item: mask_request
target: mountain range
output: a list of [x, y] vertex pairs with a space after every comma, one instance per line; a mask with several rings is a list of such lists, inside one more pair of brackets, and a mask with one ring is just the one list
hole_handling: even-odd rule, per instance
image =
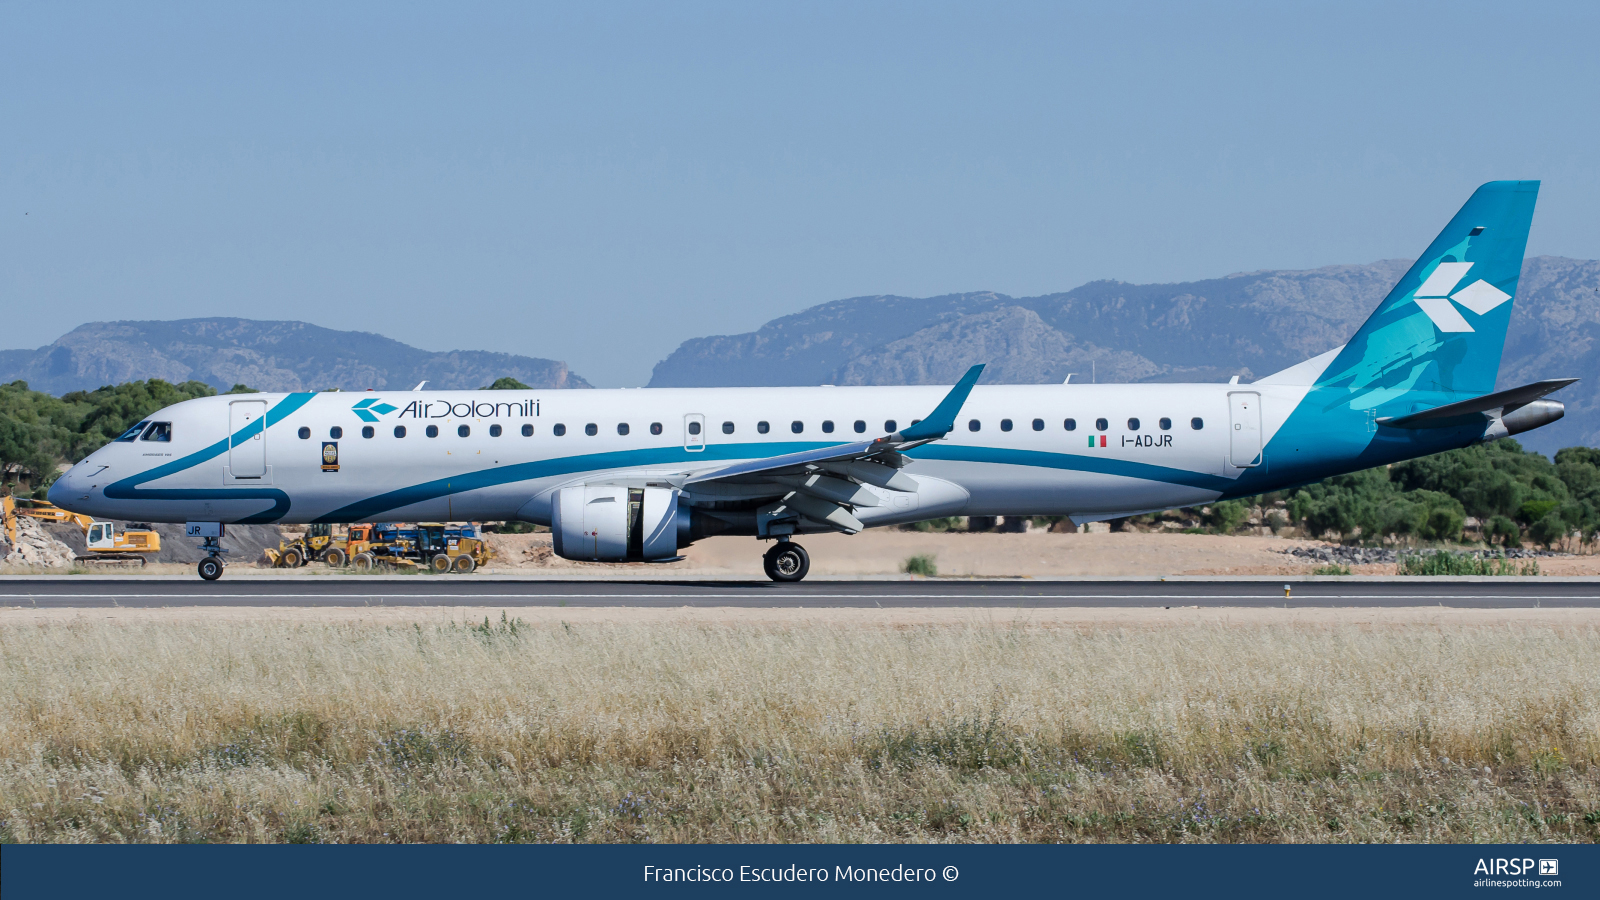
[[[1347, 341], [1409, 267], [1410, 260], [1390, 259], [1364, 265], [1341, 265], [1301, 271], [1259, 271], [1182, 284], [1142, 285], [1100, 280], [1063, 293], [1017, 298], [990, 292], [953, 294], [923, 299], [884, 295], [837, 300], [771, 321], [752, 333], [690, 339], [655, 367], [650, 387], [760, 385], [953, 383], [970, 365], [987, 362], [984, 383], [1058, 383], [1072, 373], [1074, 381], [1145, 382], [1253, 380], [1317, 355]], [[1524, 263], [1500, 372], [1500, 388], [1558, 376], [1584, 379], [1556, 396], [1567, 404], [1567, 421], [1522, 436], [1524, 445], [1545, 452], [1577, 444], [1600, 447], [1600, 261], [1535, 256]]]
[[591, 386], [560, 361], [481, 351], [427, 352], [377, 334], [334, 330], [294, 321], [260, 321], [232, 318], [202, 318], [185, 320], [99, 322], [82, 325], [50, 345], [36, 350], [0, 350], [0, 383], [23, 379], [34, 389], [57, 394], [154, 377], [175, 383], [196, 379], [224, 391], [238, 383], [264, 391], [295, 391], [337, 388], [348, 390], [408, 390], [425, 379], [433, 389], [476, 389], [507, 375], [538, 388], [586, 388]]
[[[1298, 271], [1260, 271], [1180, 284], [1141, 285], [1099, 280], [1066, 292], [1018, 298], [987, 291], [924, 298], [878, 295], [833, 301], [773, 320], [751, 333], [690, 338], [656, 366], [649, 387], [953, 383], [970, 364], [986, 362], [985, 383], [1058, 383], [1071, 374], [1074, 381], [1143, 382], [1254, 380], [1346, 342], [1411, 264], [1403, 259]], [[209, 318], [164, 322], [89, 323], [38, 350], [0, 350], [0, 383], [23, 378], [35, 389], [58, 393], [145, 378], [204, 381], [222, 390], [240, 382], [261, 390], [408, 389], [425, 379], [433, 389], [476, 389], [508, 375], [537, 388], [589, 388], [564, 362], [483, 351], [428, 352], [376, 334], [337, 331], [303, 323]], [[1565, 421], [1522, 436], [1524, 445], [1547, 453], [1571, 445], [1600, 446], [1600, 261], [1538, 256], [1525, 260], [1500, 372], [1500, 388], [1558, 376], [1584, 379], [1555, 396], [1567, 404]]]

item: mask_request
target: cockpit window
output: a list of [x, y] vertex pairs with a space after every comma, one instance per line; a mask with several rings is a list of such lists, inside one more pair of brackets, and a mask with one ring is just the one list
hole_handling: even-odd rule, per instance
[[149, 424], [143, 433], [141, 440], [149, 442], [170, 442], [172, 430], [171, 423], [165, 422], [154, 422]]
[[121, 435], [115, 439], [115, 442], [131, 442], [136, 440], [149, 423], [146, 421], [141, 421], [130, 428]]

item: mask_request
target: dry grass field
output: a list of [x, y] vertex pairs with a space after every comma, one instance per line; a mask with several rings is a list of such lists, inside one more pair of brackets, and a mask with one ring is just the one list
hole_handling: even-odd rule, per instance
[[1374, 627], [1198, 623], [1178, 628], [967, 622], [878, 626], [817, 618], [786, 623], [489, 621], [470, 624], [397, 612], [384, 622], [278, 618], [163, 621], [76, 620], [0, 621], [0, 837], [12, 841], [1592, 841], [1600, 836], [1600, 633], [1591, 625], [1423, 625]]

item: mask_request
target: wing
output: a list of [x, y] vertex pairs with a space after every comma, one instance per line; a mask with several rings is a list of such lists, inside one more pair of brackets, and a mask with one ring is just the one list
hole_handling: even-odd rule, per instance
[[746, 495], [768, 493], [779, 498], [757, 510], [758, 534], [762, 537], [793, 532], [804, 524], [815, 524], [852, 534], [865, 528], [853, 513], [857, 507], [877, 507], [884, 501], [865, 485], [900, 492], [916, 492], [917, 482], [899, 471], [907, 462], [901, 452], [945, 437], [954, 427], [956, 418], [985, 367], [980, 364], [971, 368], [926, 418], [914, 422], [909, 428], [875, 439], [748, 461], [691, 476], [683, 483], [691, 492], [696, 485], [713, 493], [717, 487], [741, 488]]

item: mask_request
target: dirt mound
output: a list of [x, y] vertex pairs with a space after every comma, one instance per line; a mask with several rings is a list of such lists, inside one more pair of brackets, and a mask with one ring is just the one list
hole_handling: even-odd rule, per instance
[[[250, 564], [262, 559], [264, 547], [277, 548], [281, 537], [280, 527], [275, 525], [229, 525], [221, 546], [231, 551], [227, 556], [233, 564]], [[197, 563], [206, 555], [199, 550], [199, 539], [186, 537], [183, 524], [159, 523], [151, 526], [161, 537], [161, 549], [159, 553], [147, 555], [150, 563]], [[86, 552], [86, 539], [81, 529], [72, 525], [47, 525], [49, 532], [56, 541], [69, 547], [72, 555], [80, 555]], [[120, 532], [130, 527], [130, 523], [112, 520]]]

